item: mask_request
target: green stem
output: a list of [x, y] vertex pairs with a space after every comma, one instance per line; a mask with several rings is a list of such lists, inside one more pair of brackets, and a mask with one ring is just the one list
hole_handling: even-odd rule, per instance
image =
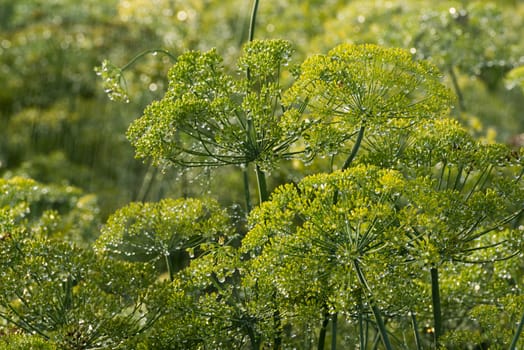
[[319, 334], [319, 339], [318, 343], [317, 350], [324, 350], [325, 344], [325, 340], [327, 331], [327, 327], [329, 322], [329, 313], [327, 309], [327, 306], [324, 306], [324, 317]]
[[377, 350], [380, 342], [381, 337], [379, 332], [377, 332], [374, 337], [373, 342], [371, 348], [373, 350]]
[[[258, 163], [255, 168], [257, 177], [257, 181], [259, 193], [259, 200], [261, 204], [269, 199], [269, 195], [267, 189], [265, 174], [260, 168]], [[280, 326], [281, 328], [281, 319], [278, 307], [276, 307], [273, 316], [276, 329], [276, 335], [274, 341], [274, 349], [280, 349], [282, 341]], [[254, 41], [256, 18], [258, 10], [259, 0], [254, 0], [253, 5], [250, 22], [248, 41]], [[256, 143], [256, 138], [251, 134], [255, 134], [252, 119], [247, 119], [247, 142], [252, 137]], [[244, 184], [245, 188], [248, 192], [247, 174], [246, 172], [244, 175]], [[248, 68], [246, 72], [247, 80], [250, 81], [251, 79], [250, 69]], [[247, 196], [249, 196], [249, 192], [246, 193], [247, 204], [248, 208], [251, 206], [250, 202]], [[257, 348], [259, 348], [261, 344], [257, 344]], [[247, 165], [246, 170], [247, 172]]]
[[176, 57], [168, 51], [163, 49], [149, 49], [144, 51], [143, 51], [138, 54], [134, 57], [126, 64], [122, 67], [120, 69], [122, 72], [126, 70], [132, 66], [140, 59], [145, 56], [149, 54], [153, 54], [162, 53], [169, 57], [173, 62], [176, 62]]
[[417, 350], [421, 350], [422, 349], [420, 336], [418, 330], [418, 324], [416, 318], [416, 316], [414, 312], [411, 312], [411, 318], [413, 330], [414, 332], [415, 342], [417, 349]]
[[242, 168], [243, 178], [244, 188], [244, 192], [246, 204], [246, 211], [247, 213], [251, 212], [252, 208], [252, 207], [249, 184], [249, 178], [248, 169], [249, 165], [248, 163]]
[[358, 132], [357, 138], [353, 147], [350, 154], [343, 165], [342, 170], [344, 170], [348, 168], [355, 157], [361, 145], [366, 127], [365, 122], [363, 122]]
[[459, 86], [457, 77], [453, 67], [449, 67], [449, 72], [451, 79], [453, 87], [457, 96], [459, 107], [461, 111], [465, 111], [466, 110], [465, 106], [464, 99], [460, 86]]
[[174, 281], [174, 273], [173, 266], [170, 255], [169, 253], [164, 255], [167, 268], [169, 276], [171, 282]]
[[515, 334], [512, 341], [511, 345], [509, 346], [509, 350], [515, 350], [517, 345], [518, 340], [522, 331], [524, 327], [524, 312], [523, 314]]
[[520, 225], [520, 223], [522, 219], [524, 216], [524, 210], [521, 210], [519, 214], [516, 215], [513, 221], [512, 229], [517, 229]]
[[[250, 21], [248, 37], [248, 42], [253, 41], [254, 37], [257, 9], [258, 11], [258, 0], [254, 0]], [[251, 210], [251, 202], [249, 196], [249, 183], [247, 170], [248, 168], [249, 162], [246, 162], [245, 167], [243, 170], [244, 183], [244, 187], [246, 198], [246, 206], [249, 213]], [[248, 145], [250, 142], [250, 138], [253, 132], [253, 123], [250, 117], [249, 119], [248, 117], [247, 122], [246, 135], [247, 133], [246, 142]], [[246, 77], [249, 83], [251, 76], [249, 66], [246, 72]]]
[[149, 194], [151, 190], [155, 180], [157, 174], [158, 168], [154, 166], [151, 162], [148, 166], [147, 170], [142, 180], [141, 187], [140, 185], [139, 191], [136, 197], [136, 200], [141, 201], [145, 201]]
[[[265, 175], [258, 165], [256, 165], [257, 182], [258, 184], [260, 203], [262, 203], [267, 200], [268, 200], [269, 196], [267, 192], [267, 187], [266, 182]], [[248, 41], [253, 41], [254, 37], [256, 20], [257, 12], [258, 10], [259, 0], [254, 0], [251, 15], [249, 32]], [[252, 120], [248, 117], [247, 124], [247, 142], [249, 143], [250, 139], [254, 133]], [[248, 68], [246, 73], [248, 81], [251, 80], [251, 76], [249, 68]], [[247, 176], [245, 174], [245, 179]]]
[[247, 328], [248, 337], [250, 338], [251, 348], [254, 350], [259, 350], [260, 348], [260, 341], [259, 337], [255, 334], [255, 332], [251, 326], [250, 324]]
[[364, 331], [364, 322], [363, 317], [364, 307], [360, 296], [357, 298], [359, 299], [358, 306], [358, 317], [359, 331], [360, 345], [360, 349], [366, 349], [366, 343], [365, 339], [366, 335]]
[[[365, 130], [365, 122], [363, 122], [358, 132], [357, 138], [350, 154], [344, 163], [341, 170], [346, 170], [354, 159], [361, 145], [363, 138]], [[338, 198], [339, 192], [337, 189], [334, 194], [333, 202], [335, 205], [338, 201]]]
[[251, 16], [248, 40], [253, 42], [255, 29], [256, 19], [256, 15], [258, 10], [259, 0], [254, 0], [253, 5]]
[[336, 350], [337, 346], [337, 333], [338, 317], [338, 313], [334, 313], [332, 317], [332, 331], [331, 346], [331, 350]]
[[260, 169], [259, 165], [256, 165], [256, 171], [259, 194], [260, 204], [261, 204], [269, 199], [269, 195], [267, 189], [266, 179], [264, 171]]
[[374, 299], [370, 288], [360, 267], [359, 261], [355, 259], [353, 263], [358, 279], [361, 285], [368, 295], [368, 301], [371, 308], [384, 346], [386, 350], [392, 350], [392, 347], [389, 338], [380, 310], [376, 304]]
[[276, 334], [274, 340], [274, 344], [273, 348], [274, 350], [278, 350], [282, 349], [282, 335], [281, 328], [282, 326], [280, 313], [278, 308], [275, 304], [275, 309], [273, 313], [273, 318], [274, 326], [276, 330]]
[[434, 336], [435, 348], [438, 349], [439, 345], [439, 338], [442, 333], [442, 327], [441, 304], [440, 296], [439, 279], [438, 268], [433, 266], [430, 270], [431, 276], [432, 303], [433, 307], [434, 327]]

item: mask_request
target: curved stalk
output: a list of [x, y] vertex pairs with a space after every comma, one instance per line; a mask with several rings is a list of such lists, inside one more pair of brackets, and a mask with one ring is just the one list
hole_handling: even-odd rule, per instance
[[149, 49], [139, 53], [134, 57], [126, 64], [122, 67], [120, 69], [122, 72], [126, 70], [132, 66], [140, 59], [146, 55], [149, 54], [154, 54], [161, 53], [167, 56], [174, 62], [176, 62], [176, 57], [168, 51], [163, 49]]
[[357, 138], [353, 147], [350, 154], [346, 160], [343, 165], [342, 170], [344, 170], [348, 168], [358, 152], [362, 142], [365, 130], [366, 127], [365, 122], [363, 122], [358, 132]]

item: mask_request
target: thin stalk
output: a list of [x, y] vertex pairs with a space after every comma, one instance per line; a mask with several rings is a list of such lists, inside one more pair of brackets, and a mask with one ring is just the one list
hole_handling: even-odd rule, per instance
[[517, 345], [517, 343], [524, 327], [524, 312], [520, 321], [517, 329], [512, 341], [511, 345], [509, 346], [509, 350], [515, 350]]
[[11, 317], [6, 313], [0, 313], [0, 317], [8, 322], [13, 324], [19, 328], [24, 330], [29, 333], [38, 334], [45, 339], [49, 339], [49, 336], [44, 333], [44, 332], [27, 321], [23, 319], [23, 317], [16, 310], [12, 305], [8, 304], [7, 309], [11, 311], [16, 317]]
[[[365, 334], [364, 329], [364, 324], [363, 315], [364, 309], [362, 301], [360, 296], [359, 295], [358, 311], [359, 309], [358, 317], [359, 331], [360, 345], [360, 349], [366, 349], [366, 341], [365, 337], [367, 337], [367, 334]], [[367, 321], [366, 324], [367, 326]]]
[[520, 181], [520, 180], [524, 174], [524, 167], [523, 167], [519, 175], [516, 177], [514, 182], [516, 183]]
[[256, 15], [258, 10], [259, 0], [254, 0], [253, 5], [251, 16], [249, 31], [249, 35], [248, 40], [253, 42], [255, 29], [256, 19]]
[[[248, 39], [248, 43], [254, 40], [255, 27], [258, 8], [259, 0], [254, 0], [251, 15], [249, 28]], [[253, 123], [252, 119], [248, 117], [246, 124], [247, 143], [249, 144], [252, 134], [254, 134]], [[251, 74], [248, 66], [246, 73], [246, 77], [249, 83], [251, 79]], [[246, 166], [247, 168], [247, 163]]]
[[256, 165], [256, 171], [259, 194], [260, 204], [261, 204], [269, 199], [269, 194], [267, 188], [265, 173], [260, 169], [259, 165]]
[[381, 337], [379, 332], [378, 331], [375, 335], [371, 348], [373, 350], [377, 350], [380, 342]]
[[167, 268], [170, 280], [172, 283], [174, 280], [174, 274], [173, 265], [170, 254], [169, 253], [164, 255]]
[[513, 229], [517, 229], [519, 226], [522, 219], [524, 215], [524, 211], [520, 211], [520, 212], [514, 219], [514, 223], [513, 221], [512, 227]]
[[457, 172], [456, 179], [455, 177], [455, 182], [453, 188], [455, 190], [457, 190], [459, 187], [462, 175], [464, 168], [464, 166], [463, 165], [459, 165]]
[[329, 321], [329, 313], [326, 306], [325, 307], [324, 314], [324, 318], [322, 322], [321, 328], [319, 334], [319, 339], [318, 343], [317, 350], [324, 350], [326, 334], [327, 332], [327, 328]]
[[248, 337], [249, 337], [251, 345], [252, 350], [259, 350], [260, 348], [260, 340], [255, 333], [255, 332], [250, 325], [247, 328]]
[[457, 96], [459, 107], [462, 112], [466, 110], [464, 99], [460, 86], [459, 86], [457, 77], [453, 67], [449, 67], [449, 72], [454, 90]]
[[[269, 199], [265, 174], [260, 168], [258, 164], [255, 167], [257, 177], [257, 181], [259, 193], [259, 202], [261, 204]], [[281, 324], [281, 317], [277, 306], [275, 309], [273, 316], [277, 331], [274, 341], [274, 349], [280, 349], [282, 341], [280, 326]], [[248, 39], [249, 43], [254, 40], [256, 18], [258, 10], [259, 0], [254, 0], [251, 15]], [[253, 128], [253, 123], [251, 119], [247, 119], [247, 140], [249, 144], [250, 139], [255, 132]], [[247, 174], [244, 174], [244, 185], [246, 189], [248, 189]], [[249, 67], [246, 72], [247, 80], [251, 81], [251, 76]], [[246, 192], [246, 198], [248, 202], [248, 207], [252, 206], [247, 198], [250, 192]], [[253, 348], [259, 348], [261, 344], [253, 344], [252, 341]], [[256, 137], [252, 140], [256, 143]]]
[[[358, 132], [357, 138], [353, 147], [350, 154], [344, 163], [341, 170], [346, 170], [354, 159], [362, 143], [363, 138], [365, 130], [365, 123], [363, 122]], [[339, 191], [337, 190], [334, 194], [333, 202], [335, 205], [338, 201], [338, 199]]]
[[168, 51], [163, 49], [149, 49], [139, 53], [134, 57], [126, 64], [122, 67], [120, 69], [122, 72], [128, 69], [132, 66], [140, 59], [145, 56], [149, 54], [155, 54], [160, 53], [164, 54], [170, 58], [173, 62], [176, 62], [176, 57]]
[[331, 350], [336, 350], [337, 346], [337, 335], [338, 317], [338, 313], [334, 313], [332, 317], [332, 331], [331, 346]]
[[[255, 37], [255, 26], [257, 18], [258, 6], [259, 0], [253, 0], [253, 8], [251, 11], [251, 18], [249, 22], [249, 30], [248, 41], [252, 41]], [[247, 212], [249, 213], [252, 207], [251, 202], [249, 191], [249, 175], [247, 171], [248, 165], [247, 163], [243, 171], [244, 183], [244, 193], [246, 200], [246, 204]], [[247, 138], [247, 143], [249, 144], [251, 134], [253, 133], [253, 121], [248, 117], [246, 128]], [[246, 73], [246, 77], [249, 82], [251, 79], [251, 73], [248, 66]], [[257, 179], [259, 182], [259, 191], [260, 189], [260, 180], [258, 177], [258, 165], [257, 167]], [[262, 203], [262, 201], [259, 202]]]
[[247, 213], [251, 212], [252, 208], [251, 198], [250, 193], [249, 182], [248, 165], [250, 164], [245, 164], [245, 165], [242, 169], [243, 176], [244, 192], [246, 204], [246, 211]]
[[[258, 184], [260, 204], [269, 199], [269, 196], [267, 190], [267, 186], [265, 177], [265, 173], [262, 171], [258, 165], [256, 165], [257, 182]], [[251, 15], [249, 31], [248, 40], [250, 42], [254, 40], [255, 27], [256, 21], [257, 11], [258, 13], [259, 0], [254, 0]], [[254, 133], [252, 120], [248, 117], [247, 124], [247, 137], [249, 143], [251, 134]], [[249, 68], [248, 68], [246, 73], [248, 81], [251, 80], [251, 76]]]
[[368, 295], [368, 301], [370, 305], [377, 324], [378, 330], [380, 334], [383, 344], [386, 350], [392, 350], [392, 347], [389, 338], [380, 310], [376, 304], [373, 298], [370, 287], [368, 285], [362, 270], [361, 270], [359, 261], [355, 259], [353, 263], [358, 279], [360, 283]]
[[365, 333], [364, 331], [365, 336], [364, 341], [364, 345], [363, 349], [367, 349], [368, 348], [369, 334], [369, 323], [370, 323], [368, 318], [366, 316], [365, 329]]
[[361, 145], [365, 130], [366, 126], [363, 122], [358, 132], [357, 138], [353, 147], [350, 154], [343, 165], [342, 170], [344, 170], [348, 168], [355, 157]]
[[441, 305], [439, 283], [439, 276], [437, 267], [433, 267], [430, 269], [431, 277], [432, 303], [433, 307], [434, 327], [434, 338], [435, 348], [438, 349], [439, 347], [439, 338], [442, 333], [442, 322]]
[[416, 318], [416, 316], [414, 312], [411, 312], [411, 318], [413, 330], [414, 332], [415, 342], [417, 349], [417, 350], [421, 350], [422, 348], [421, 342], [420, 335], [418, 331], [418, 324]]
[[281, 328], [282, 326], [280, 313], [278, 308], [275, 304], [275, 309], [273, 313], [273, 318], [274, 326], [276, 330], [276, 334], [274, 340], [274, 344], [273, 348], [274, 350], [278, 350], [282, 349], [282, 335]]
[[142, 180], [142, 184], [141, 185], [138, 193], [136, 197], [138, 201], [145, 201], [149, 194], [155, 181], [157, 175], [158, 169], [157, 167], [153, 166], [152, 161], [148, 166], [148, 168]]

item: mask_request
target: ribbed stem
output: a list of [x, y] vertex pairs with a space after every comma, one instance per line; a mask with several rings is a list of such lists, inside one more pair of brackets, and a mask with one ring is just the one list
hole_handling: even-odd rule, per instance
[[434, 338], [435, 348], [438, 349], [439, 345], [439, 338], [442, 333], [442, 326], [441, 305], [440, 296], [439, 279], [438, 268], [434, 267], [430, 269], [431, 277], [432, 302], [433, 307], [434, 327]]

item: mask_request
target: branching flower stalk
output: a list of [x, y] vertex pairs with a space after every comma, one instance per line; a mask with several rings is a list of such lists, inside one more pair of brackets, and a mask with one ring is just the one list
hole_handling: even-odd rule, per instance
[[[433, 189], [412, 194], [411, 204], [403, 209], [407, 212], [401, 215], [411, 231], [405, 244], [414, 260], [422, 262], [429, 267], [431, 279], [432, 303], [434, 326], [434, 343], [437, 348], [440, 344], [440, 339], [444, 332], [444, 326], [442, 318], [439, 276], [439, 268], [446, 263], [486, 263], [485, 259], [475, 259], [470, 255], [484, 251], [494, 251], [490, 256], [489, 262], [506, 260], [518, 254], [518, 250], [513, 252], [511, 236], [496, 242], [484, 238], [504, 228], [511, 230], [515, 225], [524, 209], [522, 188], [519, 182], [521, 169], [520, 156], [501, 145], [483, 144], [476, 140], [454, 120], [444, 119], [418, 125], [416, 131], [404, 155], [400, 157], [399, 162], [406, 165], [406, 173], [410, 176], [431, 179], [428, 185]], [[505, 244], [509, 247], [501, 253], [496, 252]]]
[[278, 80], [282, 68], [288, 63], [291, 52], [290, 42], [281, 40], [253, 41], [246, 44], [238, 63], [239, 68], [245, 72], [249, 71], [249, 79], [235, 79], [224, 71], [221, 57], [213, 50], [205, 53], [189, 52], [181, 55], [169, 74], [169, 88], [162, 100], [154, 102], [146, 108], [143, 116], [132, 123], [127, 134], [135, 148], [138, 157], [151, 157], [156, 165], [169, 166], [177, 164], [186, 167], [215, 167], [229, 165], [243, 166], [245, 170], [252, 163], [257, 168], [261, 201], [266, 200], [268, 196], [264, 171], [272, 168], [277, 161], [297, 156], [300, 152], [290, 149], [309, 125], [301, 120], [300, 112], [293, 108], [286, 108], [280, 103], [281, 87]]
[[363, 45], [342, 44], [334, 48], [326, 55], [315, 55], [305, 60], [301, 66], [299, 78], [284, 95], [284, 104], [306, 105], [306, 116], [311, 119], [312, 127], [305, 131], [306, 146], [310, 153], [330, 156], [343, 153], [349, 140], [356, 138], [342, 168], [348, 168], [356, 156], [364, 139], [366, 129], [374, 130], [387, 125], [391, 128], [404, 128], [409, 127], [423, 120], [441, 116], [448, 112], [452, 102], [450, 91], [440, 82], [440, 75], [436, 67], [424, 61], [414, 61], [410, 53], [400, 49], [391, 49], [369, 44]]
[[127, 84], [123, 74], [127, 70], [133, 66], [141, 59], [147, 55], [151, 54], [155, 55], [161, 53], [170, 58], [172, 62], [176, 62], [176, 57], [171, 53], [164, 49], [148, 49], [139, 53], [123, 66], [119, 68], [107, 59], [102, 62], [101, 66], [95, 67], [96, 74], [102, 78], [104, 90], [110, 99], [114, 101], [120, 101], [128, 103], [130, 100], [127, 91]]
[[[394, 207], [390, 200], [390, 193], [402, 184], [402, 179], [394, 172], [361, 166], [354, 166], [343, 172], [313, 176], [302, 180], [297, 189], [293, 186], [287, 186], [274, 194], [270, 202], [253, 213], [259, 216], [261, 211], [272, 209], [271, 201], [279, 208], [287, 208], [285, 213], [275, 213], [271, 214], [277, 222], [273, 222], [266, 228], [264, 222], [257, 224], [248, 234], [243, 241], [243, 250], [255, 252], [254, 265], [263, 264], [267, 272], [260, 271], [263, 275], [267, 274], [278, 286], [277, 290], [288, 298], [299, 299], [302, 294], [315, 297], [331, 305], [347, 305], [338, 307], [331, 306], [330, 311], [333, 330], [332, 339], [336, 339], [337, 325], [335, 318], [339, 311], [349, 312], [346, 297], [352, 300], [351, 305], [358, 305], [355, 292], [340, 293], [345, 289], [358, 287], [366, 296], [367, 301], [376, 319], [383, 342], [387, 349], [392, 349], [378, 305], [375, 302], [372, 290], [363, 274], [362, 263], [371, 264], [367, 257], [378, 253], [387, 241], [384, 237], [390, 234], [391, 225], [394, 220]], [[287, 269], [300, 269], [301, 266], [308, 266], [308, 278], [317, 281], [314, 285], [305, 285], [296, 279], [305, 277], [291, 272]], [[287, 222], [288, 216], [304, 218], [304, 222], [297, 227]], [[327, 321], [325, 317], [319, 338], [325, 340]], [[317, 348], [322, 349], [324, 345], [320, 342]], [[332, 342], [332, 349], [336, 348], [336, 343]], [[337, 193], [337, 202], [332, 200]], [[269, 242], [261, 247], [260, 242]], [[319, 309], [326, 313], [325, 306]], [[287, 258], [274, 258], [283, 255]], [[313, 260], [316, 267], [311, 266]]]
[[[332, 156], [343, 152], [343, 146], [356, 134], [356, 138], [341, 169], [345, 170], [350, 167], [361, 147], [367, 128], [376, 128], [394, 122], [401, 127], [409, 126], [425, 118], [429, 119], [442, 115], [449, 109], [451, 98], [448, 90], [442, 85], [436, 68], [424, 62], [413, 61], [409, 53], [401, 50], [383, 48], [373, 45], [340, 45], [332, 50], [326, 55], [317, 55], [308, 59], [302, 64], [299, 78], [283, 97], [285, 102], [306, 105], [308, 114], [311, 118], [313, 127], [306, 131], [307, 148], [314, 154], [327, 154]], [[384, 345], [390, 350], [391, 345], [378, 308], [371, 297], [370, 302]], [[353, 264], [363, 288], [370, 292], [358, 261], [354, 259]], [[338, 201], [339, 191], [335, 191], [333, 200], [335, 206]]]
[[[181, 199], [177, 200], [165, 199], [157, 203], [132, 203], [116, 212], [108, 219], [107, 224], [103, 227], [101, 235], [95, 244], [96, 251], [116, 258], [133, 261], [149, 262], [153, 263], [163, 259], [170, 281], [174, 281], [175, 273], [183, 267], [174, 264], [174, 257], [178, 256], [182, 262], [184, 256], [198, 253], [202, 245], [220, 241], [227, 241], [234, 235], [225, 211], [221, 209], [216, 201], [208, 199]], [[159, 275], [163, 271], [158, 271]]]

